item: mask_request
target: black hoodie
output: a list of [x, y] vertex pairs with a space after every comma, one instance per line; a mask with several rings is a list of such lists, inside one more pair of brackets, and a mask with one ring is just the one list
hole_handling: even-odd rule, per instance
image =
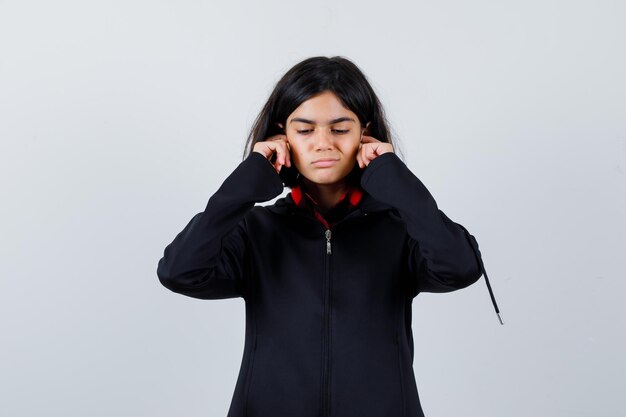
[[444, 293], [464, 288], [474, 283], [484, 274], [493, 305], [499, 318], [499, 311], [484, 268], [476, 239], [461, 225], [450, 220], [437, 206], [431, 194], [422, 183], [392, 151], [371, 160], [359, 179], [363, 194], [357, 206], [328, 228], [310, 213], [296, 204], [291, 193], [268, 206], [255, 205], [281, 195], [284, 188], [282, 180], [270, 162], [260, 153], [252, 152], [228, 177], [209, 200], [204, 212], [198, 213], [165, 249], [156, 269], [160, 282], [170, 290], [187, 296], [204, 299], [244, 298], [246, 311], [245, 343], [241, 367], [227, 417], [423, 417], [413, 370], [412, 301], [419, 292]]

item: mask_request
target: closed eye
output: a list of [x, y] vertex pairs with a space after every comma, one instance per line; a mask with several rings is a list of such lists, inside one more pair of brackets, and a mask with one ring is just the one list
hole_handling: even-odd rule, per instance
[[[341, 130], [333, 129], [333, 132], [335, 132], [339, 134], [344, 134], [349, 132], [349, 130]], [[298, 130], [296, 131], [300, 134], [306, 134], [312, 131], [312, 130], [308, 129], [310, 130]]]

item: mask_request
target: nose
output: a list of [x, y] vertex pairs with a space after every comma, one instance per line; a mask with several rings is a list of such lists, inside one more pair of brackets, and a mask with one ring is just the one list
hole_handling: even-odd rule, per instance
[[320, 129], [319, 133], [315, 137], [314, 146], [316, 150], [323, 150], [332, 149], [333, 146], [331, 134], [326, 130]]

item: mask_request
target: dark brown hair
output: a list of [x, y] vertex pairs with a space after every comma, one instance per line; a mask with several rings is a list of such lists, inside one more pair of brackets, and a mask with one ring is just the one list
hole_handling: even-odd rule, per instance
[[[332, 91], [346, 108], [356, 114], [362, 127], [370, 121], [366, 134], [384, 142], [391, 143], [397, 153], [396, 145], [392, 139], [389, 124], [386, 119], [383, 107], [366, 77], [356, 65], [346, 58], [339, 56], [329, 57], [318, 56], [308, 58], [298, 63], [288, 70], [277, 83], [264, 106], [256, 118], [245, 144], [243, 158], [250, 156], [255, 144], [277, 134], [283, 134], [285, 130], [278, 126], [279, 122], [285, 127], [288, 116], [303, 102], [325, 91]], [[290, 167], [283, 166], [279, 172], [285, 186], [292, 187], [299, 182], [297, 176], [298, 172], [294, 164]], [[362, 171], [355, 160], [355, 168], [349, 175], [351, 180], [358, 180]]]

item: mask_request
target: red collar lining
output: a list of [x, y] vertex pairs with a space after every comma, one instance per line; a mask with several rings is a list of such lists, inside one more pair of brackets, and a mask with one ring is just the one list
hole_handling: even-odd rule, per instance
[[[293, 200], [297, 206], [302, 208], [306, 207], [305, 202], [304, 195], [314, 206], [318, 206], [317, 201], [308, 193], [303, 190], [301, 185], [296, 185], [292, 187], [291, 194]], [[332, 209], [334, 208], [342, 202], [348, 195], [350, 207], [356, 207], [359, 203], [361, 201], [363, 192], [359, 187], [349, 186], [347, 190], [342, 194], [337, 203]]]
[[[296, 204], [299, 207], [310, 211], [316, 219], [320, 222], [328, 229], [332, 227], [336, 221], [336, 212], [327, 220], [318, 209], [318, 204], [314, 198], [308, 193], [303, 190], [300, 184], [293, 186], [292, 188], [291, 195], [293, 200]], [[331, 213], [338, 209], [341, 210], [340, 205], [344, 205], [344, 210], [348, 211], [357, 206], [361, 200], [363, 194], [363, 190], [357, 186], [348, 186], [348, 188], [341, 196], [337, 204], [328, 210], [328, 213]], [[348, 196], [348, 202], [346, 206], [345, 200]], [[334, 216], [335, 220], [332, 219]]]

